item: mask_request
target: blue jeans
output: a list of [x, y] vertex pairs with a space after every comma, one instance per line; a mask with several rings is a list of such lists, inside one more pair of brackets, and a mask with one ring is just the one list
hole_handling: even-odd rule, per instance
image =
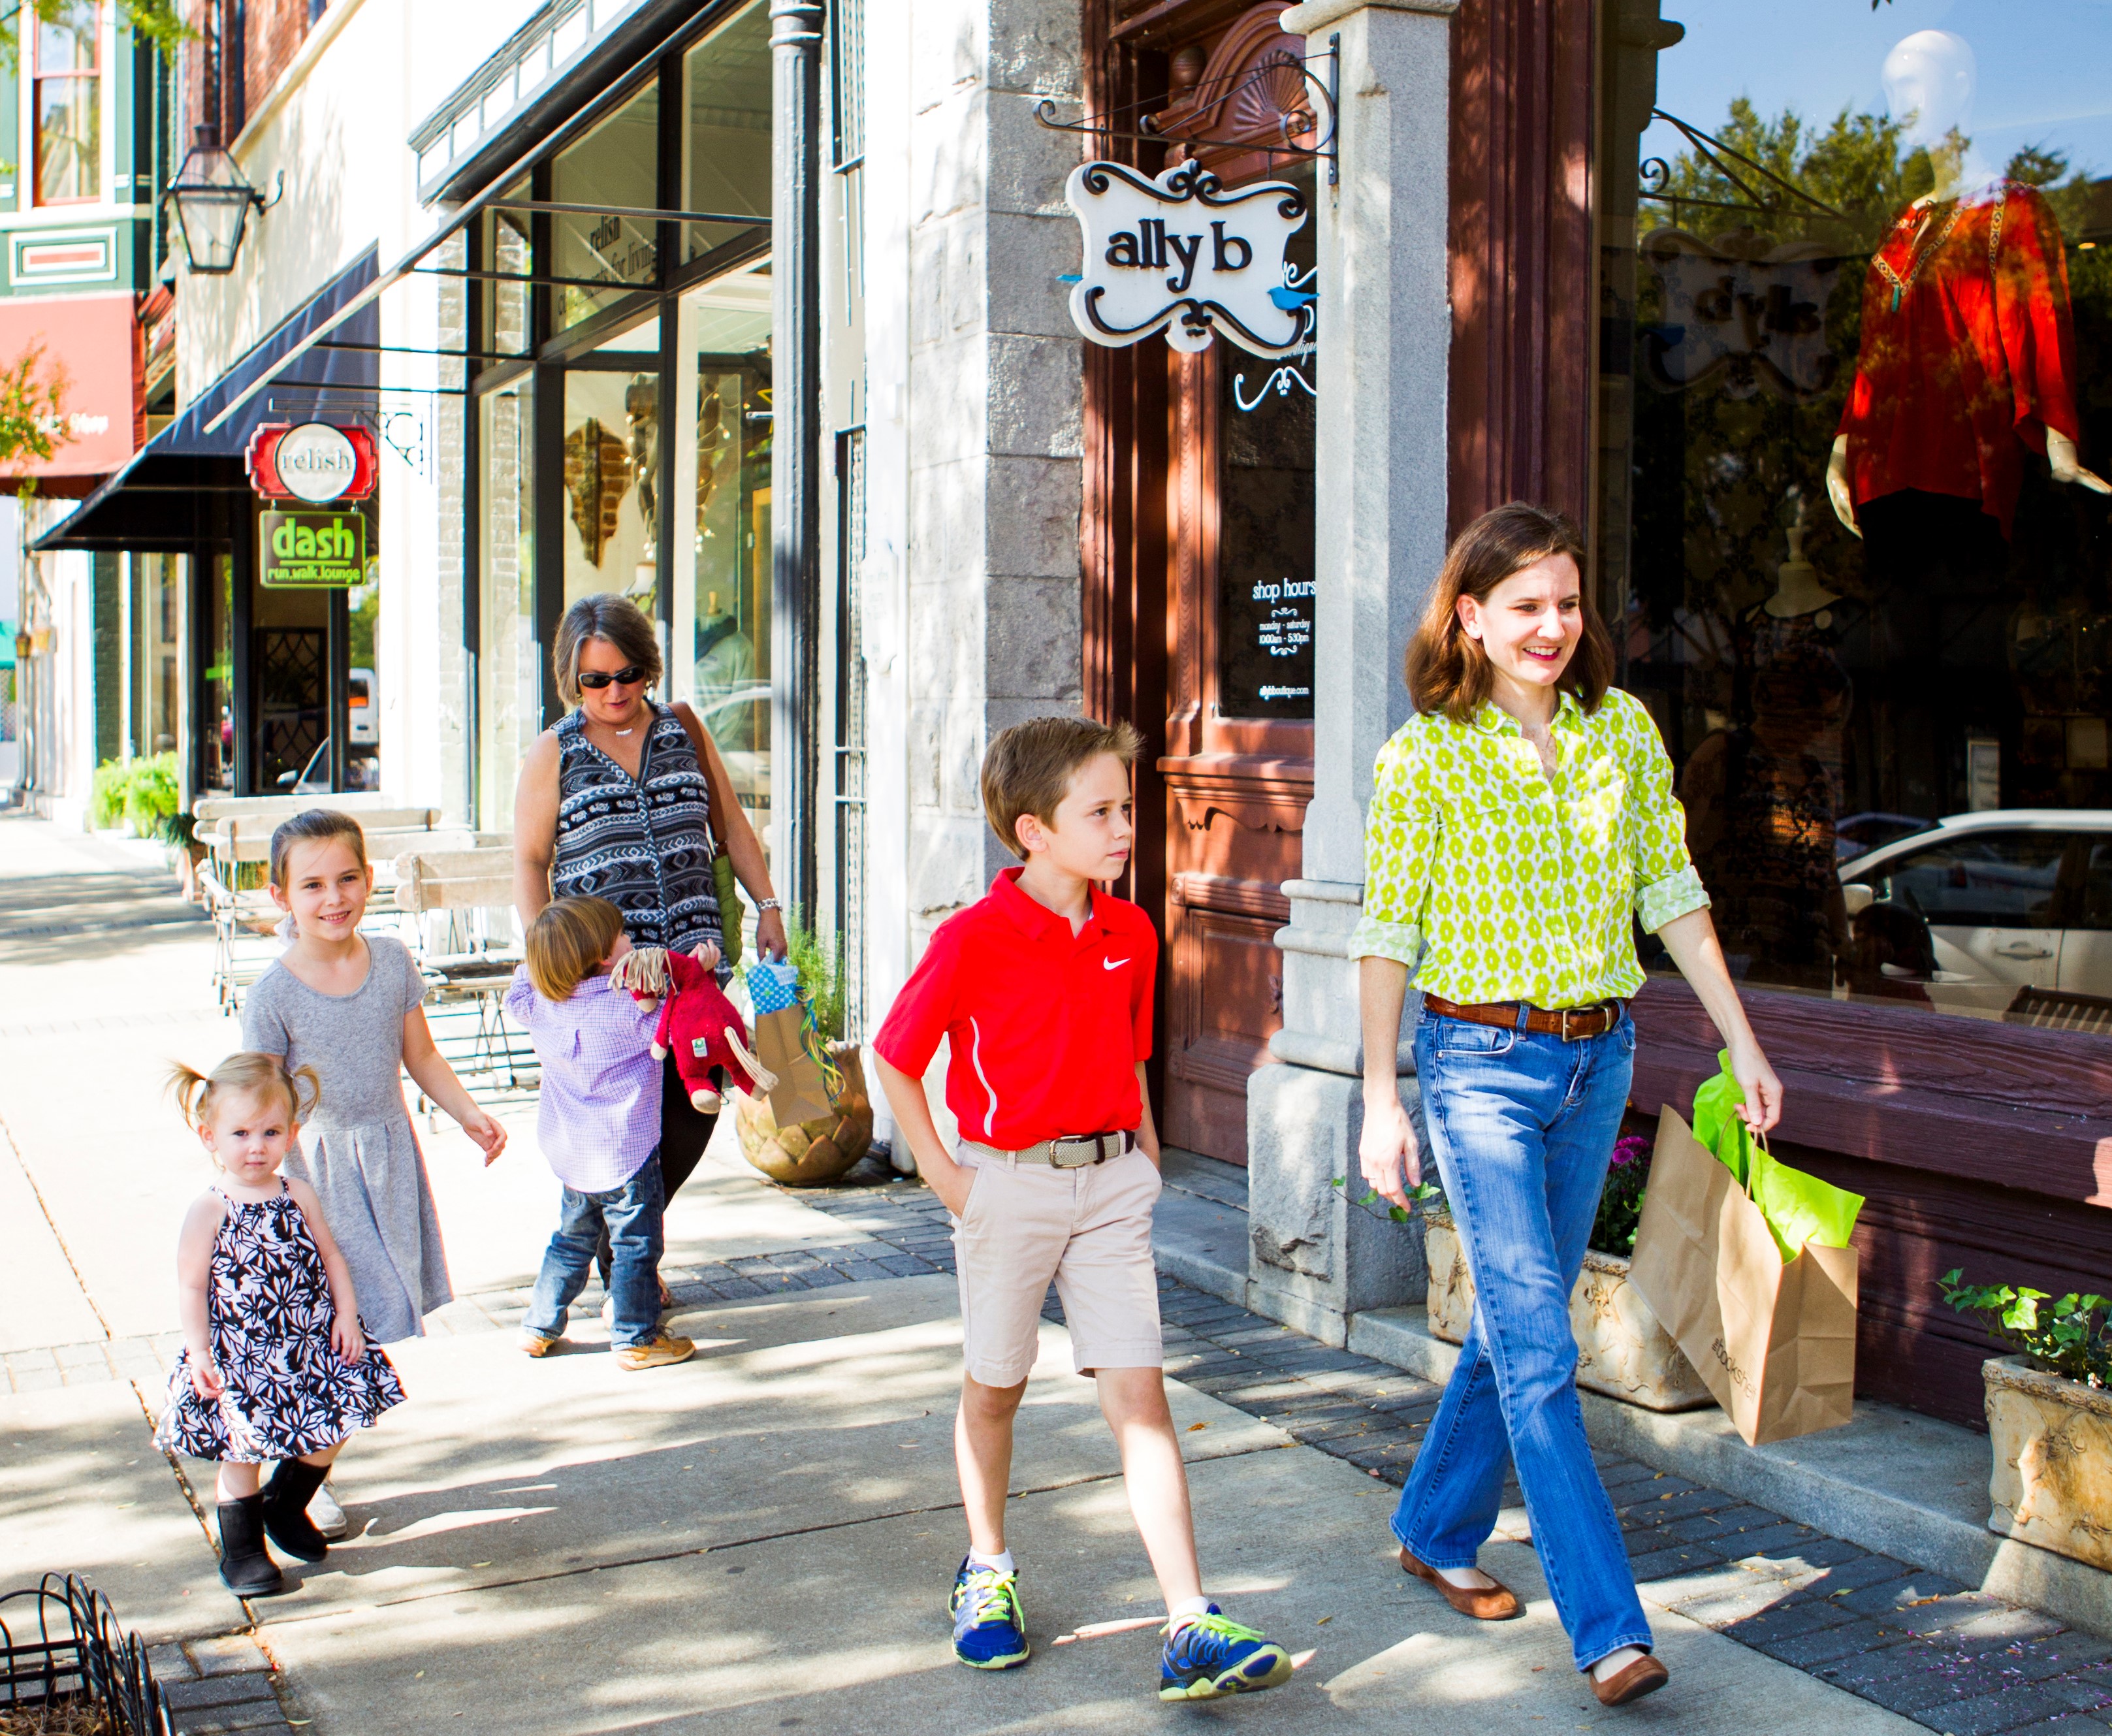
[[586, 1193], [563, 1188], [561, 1223], [545, 1252], [524, 1324], [530, 1332], [553, 1338], [563, 1333], [569, 1306], [580, 1293], [594, 1266], [597, 1246], [606, 1233], [614, 1255], [608, 1287], [614, 1302], [612, 1342], [617, 1348], [649, 1342], [658, 1334], [660, 1321], [658, 1269], [663, 1250], [664, 1196], [658, 1149], [623, 1187], [606, 1192]]
[[1473, 1319], [1392, 1521], [1394, 1534], [1411, 1553], [1433, 1568], [1469, 1568], [1497, 1520], [1508, 1463], [1515, 1462], [1543, 1572], [1580, 1670], [1623, 1647], [1653, 1645], [1616, 1517], [1591, 1456], [1575, 1384], [1577, 1356], [1568, 1311], [1631, 1082], [1636, 1035], [1630, 1018], [1600, 1037], [1575, 1041], [1449, 1019], [1423, 1010], [1413, 1041], [1431, 1142], [1477, 1294]]

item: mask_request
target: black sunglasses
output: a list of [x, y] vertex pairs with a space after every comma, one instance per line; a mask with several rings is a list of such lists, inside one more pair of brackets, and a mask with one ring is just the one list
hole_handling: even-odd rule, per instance
[[593, 690], [599, 690], [612, 684], [628, 686], [636, 684], [644, 678], [646, 672], [642, 666], [630, 665], [612, 673], [603, 672], [580, 672], [576, 677], [580, 688]]

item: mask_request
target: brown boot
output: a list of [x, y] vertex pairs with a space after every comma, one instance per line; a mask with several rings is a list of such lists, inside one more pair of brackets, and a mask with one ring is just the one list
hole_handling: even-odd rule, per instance
[[1481, 1588], [1464, 1588], [1450, 1583], [1437, 1570], [1420, 1561], [1404, 1547], [1400, 1551], [1400, 1565], [1405, 1571], [1433, 1586], [1456, 1611], [1478, 1620], [1499, 1620], [1512, 1619], [1523, 1614], [1523, 1606], [1513, 1593], [1500, 1583]]

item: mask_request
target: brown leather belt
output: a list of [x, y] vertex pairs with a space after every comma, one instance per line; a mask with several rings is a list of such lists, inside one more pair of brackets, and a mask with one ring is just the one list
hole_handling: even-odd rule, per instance
[[[1617, 1027], [1626, 1007], [1623, 1000], [1614, 999], [1590, 1006], [1554, 1010], [1527, 1006], [1524, 1028], [1532, 1033], [1558, 1035], [1566, 1042], [1602, 1036]], [[1464, 1022], [1509, 1029], [1518, 1028], [1521, 1002], [1509, 1002], [1461, 1005], [1426, 993], [1422, 1005], [1436, 1014]]]

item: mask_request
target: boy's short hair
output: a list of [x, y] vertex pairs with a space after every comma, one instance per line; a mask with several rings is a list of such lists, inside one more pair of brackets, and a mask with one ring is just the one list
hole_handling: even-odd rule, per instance
[[981, 795], [988, 822], [1013, 854], [1024, 859], [1027, 854], [1017, 839], [1017, 820], [1030, 813], [1049, 826], [1076, 770], [1102, 754], [1113, 754], [1126, 767], [1132, 766], [1143, 745], [1139, 732], [1126, 721], [1110, 724], [1076, 716], [1051, 716], [1031, 719], [1003, 730], [989, 745], [981, 773]]
[[563, 1001], [601, 964], [625, 930], [620, 910], [608, 900], [590, 895], [557, 898], [529, 923], [525, 937], [526, 961], [531, 982], [538, 993], [551, 1001]]

